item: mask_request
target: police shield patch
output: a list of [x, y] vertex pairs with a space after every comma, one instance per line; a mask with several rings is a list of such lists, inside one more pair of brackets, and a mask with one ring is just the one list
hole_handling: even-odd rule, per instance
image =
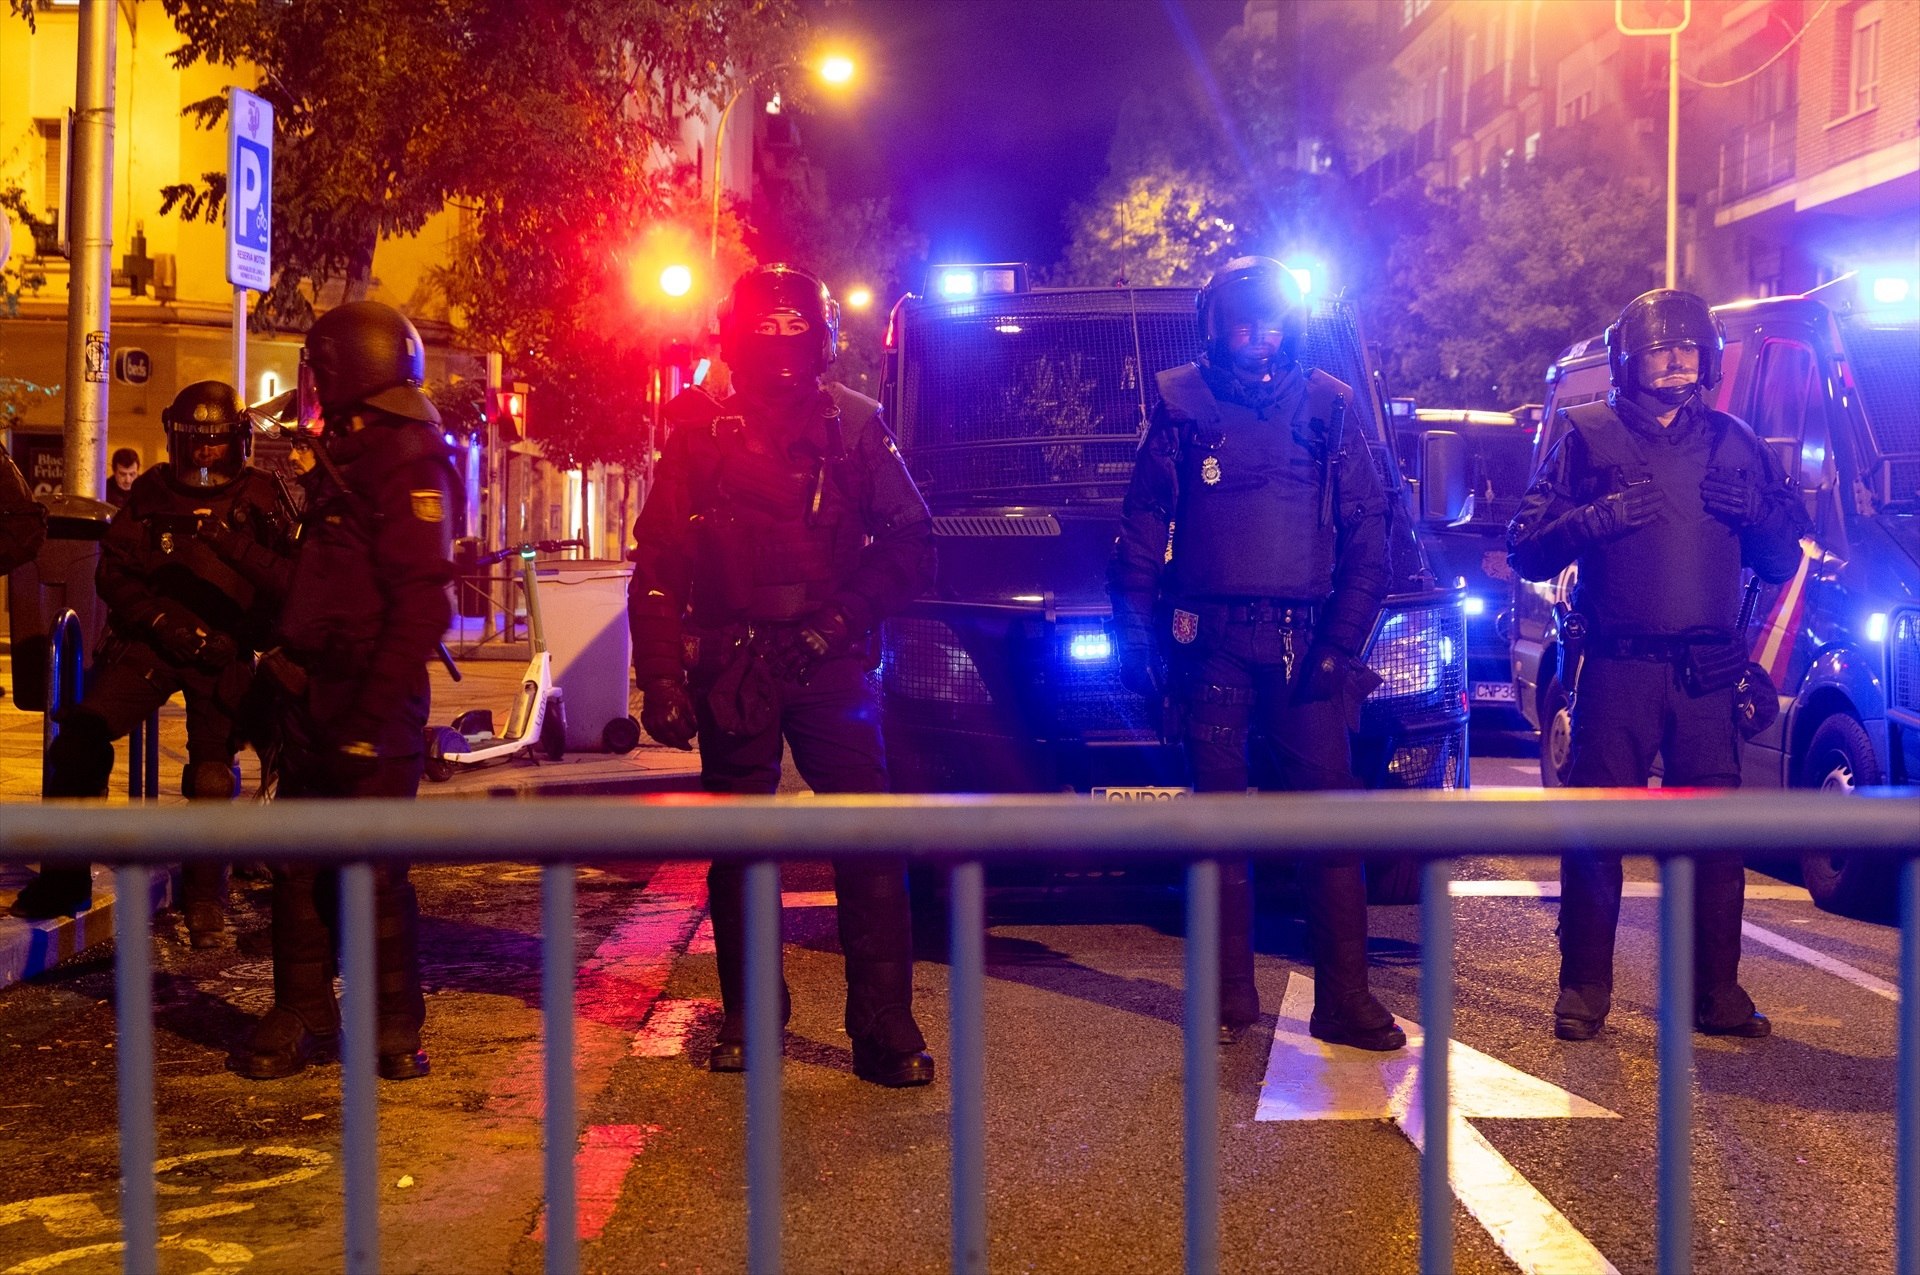
[[1192, 612], [1176, 609], [1172, 616], [1172, 636], [1175, 642], [1182, 644], [1192, 644], [1198, 637], [1198, 615]]
[[430, 523], [439, 523], [445, 519], [445, 505], [444, 494], [438, 489], [410, 490], [410, 501], [412, 514], [418, 520]]

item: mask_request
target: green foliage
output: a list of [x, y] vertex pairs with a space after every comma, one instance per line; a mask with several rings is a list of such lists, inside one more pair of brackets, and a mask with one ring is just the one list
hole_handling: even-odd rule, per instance
[[1431, 205], [1392, 250], [1386, 285], [1365, 298], [1370, 334], [1381, 343], [1392, 390], [1434, 406], [1504, 408], [1539, 399], [1546, 365], [1569, 343], [1602, 330], [1628, 299], [1657, 284], [1662, 239], [1660, 194], [1655, 184], [1576, 162], [1542, 163], [1514, 167], [1502, 182], [1453, 193]]

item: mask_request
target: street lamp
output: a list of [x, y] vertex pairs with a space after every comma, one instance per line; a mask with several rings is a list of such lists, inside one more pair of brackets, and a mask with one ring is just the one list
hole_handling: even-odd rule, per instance
[[1675, 289], [1677, 278], [1677, 192], [1679, 89], [1679, 36], [1690, 24], [1692, 0], [1615, 0], [1615, 21], [1617, 30], [1624, 35], [1667, 35], [1669, 44], [1666, 197], [1665, 288]]
[[870, 288], [862, 285], [855, 285], [848, 290], [845, 299], [848, 307], [855, 310], [865, 310], [873, 303], [873, 294]]
[[[732, 94], [725, 103], [716, 126], [712, 159], [712, 187], [710, 225], [710, 259], [717, 260], [717, 245], [721, 190], [721, 168], [725, 131], [733, 109], [742, 95], [762, 78], [796, 64], [790, 61], [773, 65], [751, 75]], [[837, 86], [848, 84], [855, 72], [855, 63], [845, 55], [832, 55], [821, 60], [814, 69], [824, 82]]]
[[692, 288], [693, 278], [690, 268], [682, 264], [672, 264], [664, 268], [659, 277], [659, 288], [670, 297], [684, 297]]

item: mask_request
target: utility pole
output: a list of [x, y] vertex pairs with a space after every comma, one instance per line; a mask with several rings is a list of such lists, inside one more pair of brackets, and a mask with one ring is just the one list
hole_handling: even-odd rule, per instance
[[72, 136], [71, 235], [68, 348], [64, 390], [64, 487], [69, 494], [99, 499], [104, 496], [106, 473], [108, 388], [111, 360], [110, 317], [111, 225], [117, 5], [114, 0], [82, 0], [79, 11], [75, 117]]

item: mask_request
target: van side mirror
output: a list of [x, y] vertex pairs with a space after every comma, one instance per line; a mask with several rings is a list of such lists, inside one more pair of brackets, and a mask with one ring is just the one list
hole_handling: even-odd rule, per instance
[[1440, 525], [1452, 525], [1470, 515], [1472, 497], [1470, 463], [1466, 440], [1462, 434], [1447, 430], [1430, 430], [1421, 435], [1419, 446], [1420, 483], [1418, 499], [1422, 521]]
[[1801, 473], [1801, 446], [1798, 440], [1785, 437], [1769, 437], [1763, 441], [1773, 452], [1774, 456], [1782, 471], [1789, 481], [1796, 484]]

